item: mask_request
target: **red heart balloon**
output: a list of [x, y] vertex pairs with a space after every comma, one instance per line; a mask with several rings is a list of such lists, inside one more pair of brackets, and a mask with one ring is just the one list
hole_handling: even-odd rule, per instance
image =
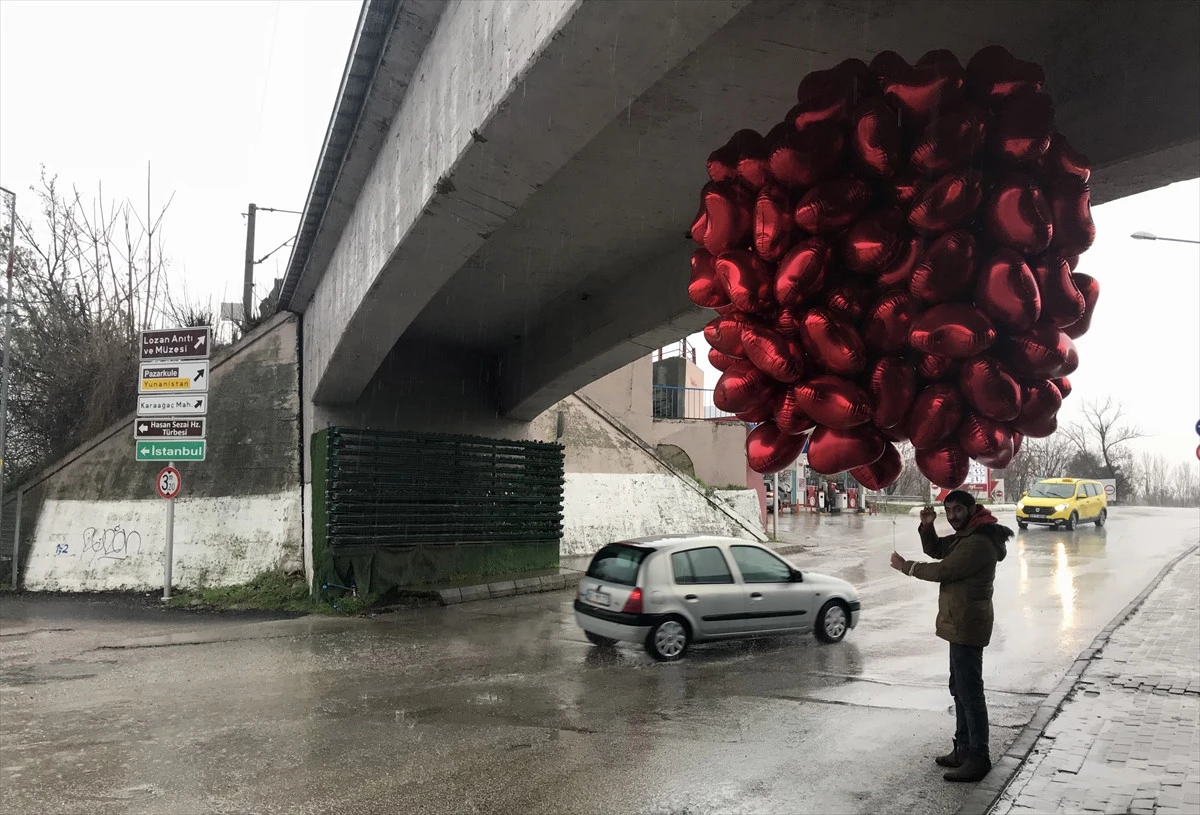
[[926, 179], [917, 171], [910, 167], [900, 169], [891, 180], [891, 198], [894, 203], [903, 209], [906, 214], [910, 210], [912, 205], [927, 186]]
[[966, 67], [966, 91], [969, 96], [994, 109], [1016, 95], [1041, 91], [1045, 81], [1044, 72], [1039, 64], [1018, 60], [1006, 49], [998, 45], [989, 45], [980, 50], [971, 58]]
[[793, 214], [788, 194], [783, 188], [775, 185], [767, 185], [761, 189], [755, 203], [753, 236], [755, 250], [759, 257], [770, 262], [778, 261], [786, 252], [790, 246], [794, 227]]
[[773, 278], [772, 269], [763, 261], [751, 252], [743, 249], [736, 249], [724, 253], [717, 257], [715, 266], [717, 274], [732, 302], [739, 310], [749, 313], [764, 312], [773, 305]]
[[836, 318], [825, 308], [814, 308], [807, 313], [802, 321], [800, 335], [804, 349], [813, 360], [830, 372], [853, 376], [866, 368], [866, 351], [862, 339], [853, 326]]
[[885, 177], [893, 175], [902, 160], [903, 150], [903, 132], [899, 124], [897, 112], [886, 104], [882, 98], [876, 97], [863, 100], [853, 113], [850, 146], [858, 165], [869, 172]]
[[736, 413], [735, 417], [744, 422], [752, 424], [758, 424], [772, 420], [775, 415], [775, 407], [773, 400], [769, 400], [746, 411]]
[[744, 187], [734, 182], [711, 182], [705, 185], [702, 195], [701, 213], [692, 227], [691, 236], [694, 240], [715, 256], [745, 242], [751, 229], [753, 218], [753, 203]]
[[1022, 256], [1013, 250], [1004, 248], [998, 250], [981, 265], [978, 281], [975, 290], [975, 302], [1000, 328], [1019, 331], [1031, 327], [1041, 315], [1042, 305], [1036, 278]]
[[989, 146], [992, 154], [1002, 159], [1016, 162], [1037, 163], [1049, 148], [1054, 129], [1054, 110], [1052, 101], [1044, 93], [1025, 93], [1013, 97], [1003, 104], [991, 132]]
[[1054, 179], [1066, 176], [1073, 177], [1086, 184], [1089, 180], [1091, 164], [1087, 157], [1075, 150], [1061, 133], [1054, 133], [1051, 139], [1050, 146], [1043, 158], [1041, 164], [1041, 173], [1043, 178]]
[[825, 308], [837, 319], [852, 325], [857, 325], [861, 319], [865, 308], [872, 304], [873, 292], [871, 288], [853, 278], [840, 284], [829, 290], [824, 300]]
[[727, 143], [710, 154], [707, 163], [708, 173], [711, 180], [715, 182], [731, 181], [737, 177], [737, 168], [738, 160], [743, 152], [761, 143], [763, 137], [757, 131], [750, 129], [736, 131]]
[[908, 340], [913, 348], [928, 354], [959, 359], [976, 356], [989, 348], [995, 343], [997, 335], [995, 329], [986, 315], [974, 306], [962, 303], [943, 303], [932, 307], [913, 322]]
[[869, 64], [868, 69], [870, 73], [879, 83], [881, 87], [887, 81], [894, 79], [910, 68], [908, 62], [895, 51], [888, 50], [878, 53]]
[[841, 127], [834, 122], [819, 122], [787, 136], [774, 148], [769, 161], [770, 173], [783, 185], [790, 188], [807, 188], [830, 175], [842, 159], [845, 143]]
[[916, 372], [910, 364], [897, 357], [892, 356], [879, 359], [872, 368], [870, 374], [870, 387], [875, 406], [872, 418], [875, 425], [881, 428], [890, 428], [903, 421], [912, 405], [916, 395], [918, 386]]
[[964, 413], [964, 403], [961, 394], [952, 386], [945, 384], [930, 384], [917, 395], [911, 410], [908, 430], [910, 439], [915, 449], [933, 448], [956, 432]]
[[1078, 354], [1073, 342], [1068, 336], [1051, 324], [1040, 322], [1029, 329], [1006, 339], [1003, 343], [1001, 353], [1012, 370], [1023, 378], [1039, 379], [1067, 376], [1078, 368]]
[[907, 421], [903, 421], [889, 428], [877, 428], [884, 438], [895, 443], [908, 442], [907, 427]]
[[840, 123], [846, 120], [852, 107], [860, 97], [877, 91], [874, 80], [865, 63], [857, 59], [848, 59], [831, 69], [812, 72], [805, 76], [797, 90], [798, 103], [789, 113], [788, 118], [798, 130], [823, 122]]
[[1085, 334], [1089, 329], [1099, 294], [1099, 282], [1090, 276], [1083, 273], [1076, 272], [1072, 274], [1072, 279], [1086, 302], [1084, 312], [1080, 319], [1065, 329], [1065, 333], [1072, 339], [1077, 339]]
[[969, 471], [970, 460], [967, 454], [956, 441], [949, 441], [940, 445], [915, 451], [916, 463], [920, 472], [934, 484], [943, 489], [955, 489], [964, 482]]
[[793, 132], [790, 122], [780, 122], [757, 143], [749, 145], [739, 154], [737, 165], [737, 176], [740, 182], [751, 190], [756, 191], [773, 182], [769, 166], [770, 154], [783, 137]]
[[989, 357], [982, 357], [965, 361], [959, 373], [960, 389], [968, 404], [981, 415], [1000, 422], [1012, 421], [1020, 414], [1022, 393], [1021, 387], [1014, 377], [1007, 373], [999, 362]]
[[857, 218], [868, 205], [872, 189], [862, 180], [850, 178], [838, 178], [821, 183], [807, 192], [798, 203], [794, 212], [794, 218], [796, 225], [812, 234], [826, 235], [842, 230]]
[[946, 174], [918, 195], [908, 215], [908, 224], [919, 232], [938, 234], [954, 228], [967, 221], [977, 210], [983, 198], [982, 176], [974, 170]]
[[910, 278], [909, 290], [915, 298], [931, 303], [939, 303], [955, 299], [972, 289], [974, 284], [976, 243], [973, 235], [965, 230], [956, 230], [942, 235], [931, 245], [915, 268]]
[[801, 410], [819, 424], [831, 428], [846, 429], [867, 423], [871, 420], [872, 410], [869, 396], [859, 387], [848, 379], [833, 375], [819, 375], [800, 383], [795, 389], [796, 398]]
[[757, 368], [776, 380], [785, 383], [794, 383], [800, 379], [804, 370], [803, 353], [798, 343], [761, 324], [745, 320], [742, 325], [742, 339], [748, 358]]
[[1065, 176], [1048, 183], [1046, 190], [1054, 222], [1054, 238], [1051, 244], [1053, 250], [1063, 256], [1078, 255], [1090, 248], [1095, 239], [1096, 231], [1090, 208], [1090, 189], [1088, 184], [1072, 176]]
[[1040, 320], [1062, 328], [1075, 324], [1083, 315], [1086, 309], [1086, 300], [1077, 287], [1068, 265], [1065, 261], [1053, 256], [1045, 256], [1033, 266], [1033, 273], [1037, 281], [1042, 305]]
[[817, 293], [824, 284], [825, 273], [830, 257], [830, 247], [823, 239], [814, 237], [801, 242], [785, 255], [779, 264], [775, 280], [775, 298], [781, 306], [790, 307], [799, 305], [806, 299]]
[[1014, 431], [1012, 434], [1014, 450], [1014, 458], [1020, 451], [1023, 440], [1023, 435]]
[[1069, 378], [1064, 376], [1050, 380], [1053, 385], [1057, 388], [1064, 400], [1069, 396], [1073, 389], [1071, 384]]
[[912, 361], [919, 378], [928, 383], [942, 382], [953, 379], [957, 381], [959, 370], [958, 362], [951, 358], [917, 352]]
[[801, 321], [804, 313], [803, 310], [797, 317], [796, 310], [785, 308], [780, 310], [779, 314], [776, 320], [776, 329], [785, 336], [799, 338]]
[[1023, 173], [1011, 173], [992, 191], [984, 210], [988, 232], [998, 243], [1028, 254], [1036, 254], [1047, 248], [1050, 244], [1054, 228], [1051, 209], [1033, 178]]
[[748, 361], [739, 360], [731, 365], [721, 376], [715, 386], [713, 396], [714, 405], [725, 412], [737, 413], [751, 410], [768, 402], [775, 394], [769, 377]]
[[952, 107], [960, 99], [966, 73], [949, 52], [938, 52], [937, 56], [926, 62], [909, 67], [894, 63], [890, 67], [892, 74], [881, 79], [881, 85], [887, 100], [901, 112], [905, 126], [909, 131], [917, 132], [927, 124], [938, 111]]
[[692, 271], [688, 291], [690, 299], [699, 306], [707, 308], [714, 308], [730, 304], [730, 300], [716, 274], [714, 257], [705, 249], [696, 249], [692, 256]]
[[773, 422], [767, 421], [754, 428], [747, 436], [746, 443], [747, 461], [752, 470], [761, 474], [773, 473], [785, 469], [798, 459], [807, 437], [783, 434]]
[[1005, 469], [1014, 456], [1011, 430], [1001, 423], [969, 411], [963, 419], [958, 431], [958, 442], [967, 455], [985, 465], [997, 469]]
[[775, 410], [775, 421], [781, 432], [790, 435], [796, 435], [804, 433], [816, 426], [816, 422], [803, 411], [795, 387], [785, 390], [778, 403]]
[[903, 247], [902, 217], [898, 211], [887, 211], [868, 215], [851, 225], [842, 242], [842, 259], [845, 266], [851, 271], [868, 274], [879, 272], [893, 262]]
[[900, 251], [892, 262], [880, 272], [877, 281], [878, 286], [885, 289], [897, 289], [908, 290], [912, 273], [921, 256], [923, 248], [921, 238], [911, 238], [902, 244]]
[[954, 111], [941, 115], [934, 119], [914, 146], [911, 153], [911, 165], [925, 175], [937, 176], [970, 164], [985, 142], [986, 132], [986, 118], [983, 112], [971, 106], [965, 106]]
[[812, 433], [807, 454], [809, 467], [820, 474], [833, 474], [872, 464], [885, 454], [887, 443], [877, 429], [869, 425], [846, 429], [833, 428], [819, 425]]
[[1051, 381], [1042, 381], [1023, 386], [1021, 414], [1012, 422], [1012, 428], [1024, 436], [1042, 438], [1052, 435], [1057, 429], [1057, 413], [1062, 404], [1062, 395]]
[[891, 442], [885, 442], [883, 455], [878, 459], [870, 464], [850, 469], [848, 474], [868, 490], [876, 491], [883, 490], [897, 481], [903, 469], [903, 460], [898, 450]]
[[889, 354], [898, 352], [906, 347], [912, 323], [919, 312], [919, 305], [907, 292], [894, 291], [885, 294], [871, 307], [863, 325], [863, 338], [865, 346], [874, 354]]
[[704, 327], [703, 332], [706, 340], [712, 348], [723, 354], [736, 358], [746, 358], [746, 352], [742, 340], [740, 318], [736, 316], [719, 316], [711, 321]]
[[1078, 265], [1080, 259], [1080, 255], [1071, 255], [1064, 258], [1071, 270], [1071, 271], [1075, 271]]
[[739, 358], [725, 354], [715, 348], [710, 348], [708, 354], [709, 363], [717, 370], [723, 372], [727, 370], [734, 363], [740, 360]]

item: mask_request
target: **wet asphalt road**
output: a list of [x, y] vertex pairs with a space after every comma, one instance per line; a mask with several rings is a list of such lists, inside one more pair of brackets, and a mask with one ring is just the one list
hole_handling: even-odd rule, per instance
[[[946, 683], [946, 644], [933, 636], [937, 586], [909, 579], [887, 567], [894, 527], [901, 553], [920, 555], [913, 518], [783, 516], [779, 537], [809, 548], [789, 558], [800, 567], [845, 577], [860, 587], [864, 619], [842, 644], [825, 647], [810, 636], [694, 647], [682, 663], [658, 665], [632, 645], [608, 651], [590, 647], [573, 623], [568, 592], [400, 612], [369, 619], [308, 618], [270, 621], [182, 613], [73, 599], [26, 597], [0, 600], [0, 811], [8, 813], [657, 813], [662, 814], [854, 812], [861, 813], [954, 812], [973, 786], [944, 783], [931, 758], [947, 747], [954, 723]], [[997, 573], [995, 638], [985, 657], [995, 756], [1011, 741], [1082, 648], [1175, 556], [1200, 538], [1197, 511], [1114, 508], [1107, 528], [1060, 532], [1034, 528], [1020, 534]]]

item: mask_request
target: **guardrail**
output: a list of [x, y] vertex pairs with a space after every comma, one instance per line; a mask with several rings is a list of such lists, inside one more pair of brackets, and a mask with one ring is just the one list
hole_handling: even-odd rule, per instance
[[653, 386], [653, 418], [658, 419], [694, 419], [698, 420], [735, 419], [734, 414], [717, 408], [712, 400], [713, 391], [709, 389], [690, 388], [657, 385]]

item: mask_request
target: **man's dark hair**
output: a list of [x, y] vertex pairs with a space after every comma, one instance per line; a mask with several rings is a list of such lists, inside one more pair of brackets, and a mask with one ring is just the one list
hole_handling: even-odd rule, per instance
[[970, 510], [975, 507], [976, 501], [973, 495], [963, 490], [953, 490], [944, 499], [943, 504], [956, 503]]

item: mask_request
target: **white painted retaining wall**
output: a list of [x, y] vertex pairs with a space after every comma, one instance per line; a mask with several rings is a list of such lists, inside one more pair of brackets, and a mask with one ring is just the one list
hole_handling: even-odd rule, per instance
[[[560, 551], [563, 556], [592, 554], [609, 541], [663, 534], [706, 533], [753, 539], [747, 528], [719, 510], [677, 476], [667, 473], [566, 473], [564, 489], [564, 530]], [[752, 528], [762, 528], [751, 516], [742, 520]], [[738, 513], [738, 509], [726, 503], [729, 512]]]
[[[37, 523], [23, 578], [25, 588], [36, 591], [149, 591], [161, 589], [164, 575], [165, 504], [162, 499], [127, 501], [83, 501], [46, 500]], [[301, 492], [299, 488], [281, 494], [244, 497], [177, 499], [175, 507], [173, 585], [180, 588], [212, 587], [245, 583], [263, 570], [301, 570]]]

